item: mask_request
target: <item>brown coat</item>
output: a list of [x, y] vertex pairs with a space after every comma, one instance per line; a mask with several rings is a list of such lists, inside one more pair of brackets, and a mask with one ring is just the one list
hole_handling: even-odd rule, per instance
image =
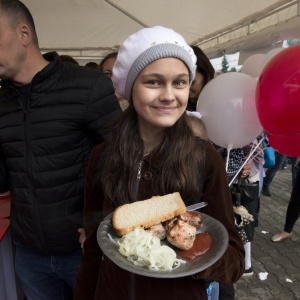
[[[205, 187], [203, 200], [209, 203], [202, 211], [220, 221], [228, 229], [229, 239], [229, 245], [223, 256], [212, 266], [195, 276], [189, 276], [180, 278], [168, 279], [151, 278], [133, 274], [121, 269], [103, 255], [96, 241], [96, 233], [100, 220], [116, 208], [110, 206], [104, 201], [101, 205], [101, 189], [92, 185], [95, 170], [103, 149], [102, 145], [96, 146], [92, 152], [88, 169], [86, 180], [85, 207], [85, 227], [87, 238], [84, 245], [84, 254], [77, 279], [77, 285], [75, 295], [75, 300], [110, 300], [132, 300], [171, 300], [194, 299], [207, 299], [204, 278], [228, 284], [236, 282], [242, 275], [244, 271], [244, 250], [242, 242], [234, 225], [234, 217], [231, 198], [228, 186], [224, 163], [222, 158], [208, 141], [206, 147], [205, 176]], [[151, 197], [151, 181], [148, 176], [142, 177], [147, 168], [147, 161], [143, 166], [139, 190], [139, 199], [143, 200]]]

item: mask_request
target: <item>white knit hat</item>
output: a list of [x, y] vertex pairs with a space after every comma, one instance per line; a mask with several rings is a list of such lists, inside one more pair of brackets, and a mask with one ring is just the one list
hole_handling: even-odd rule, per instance
[[161, 58], [172, 57], [182, 60], [188, 68], [190, 73], [190, 84], [194, 78], [196, 66], [196, 57], [191, 47], [186, 42], [183, 37], [171, 29], [166, 28], [159, 26], [155, 26], [155, 27], [143, 29], [131, 35], [124, 41], [120, 47], [117, 58], [112, 71], [113, 75], [112, 81], [116, 90], [120, 95], [120, 96], [129, 101], [131, 100], [132, 87], [136, 79], [142, 70], [148, 65], [154, 61]]

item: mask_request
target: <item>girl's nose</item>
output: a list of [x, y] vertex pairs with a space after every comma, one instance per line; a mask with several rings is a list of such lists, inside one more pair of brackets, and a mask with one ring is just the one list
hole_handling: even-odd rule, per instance
[[162, 88], [160, 97], [159, 98], [160, 101], [168, 101], [170, 102], [175, 101], [175, 96], [173, 87], [170, 85], [168, 85], [163, 88]]

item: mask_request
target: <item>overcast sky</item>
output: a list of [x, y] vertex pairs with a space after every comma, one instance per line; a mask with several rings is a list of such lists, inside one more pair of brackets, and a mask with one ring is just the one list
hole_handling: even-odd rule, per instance
[[[237, 53], [229, 55], [226, 55], [227, 60], [229, 64], [229, 69], [233, 67], [237, 67], [238, 66], [239, 52], [237, 52]], [[222, 66], [222, 61], [223, 57], [219, 58], [218, 58], [210, 60], [212, 64], [216, 71], [217, 71], [221, 70]]]

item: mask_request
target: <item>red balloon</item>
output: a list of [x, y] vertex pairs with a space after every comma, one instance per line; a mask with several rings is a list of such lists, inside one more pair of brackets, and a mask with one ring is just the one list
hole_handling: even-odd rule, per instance
[[268, 137], [269, 141], [269, 144], [277, 151], [282, 154], [293, 157], [300, 156], [300, 133], [299, 135], [285, 136], [275, 135], [271, 135]]
[[281, 51], [271, 59], [263, 69], [258, 81], [256, 89], [256, 106], [259, 119], [261, 124], [264, 129], [274, 135], [289, 135], [300, 134], [300, 120], [299, 116], [300, 106], [300, 45], [295, 45]]

